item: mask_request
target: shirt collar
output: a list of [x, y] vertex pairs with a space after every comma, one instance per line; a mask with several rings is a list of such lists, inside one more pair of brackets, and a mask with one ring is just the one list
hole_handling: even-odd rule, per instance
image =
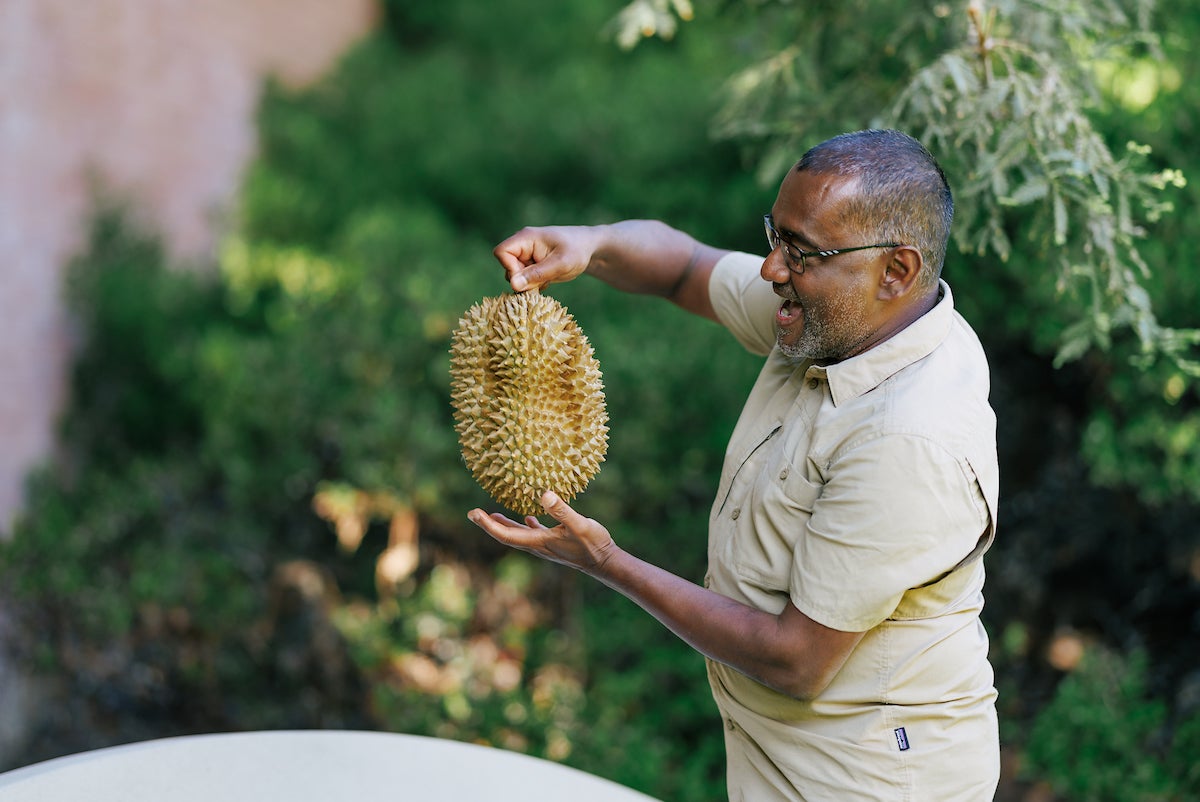
[[944, 280], [939, 279], [939, 297], [933, 308], [890, 338], [863, 353], [829, 366], [811, 365], [804, 375], [824, 378], [828, 381], [834, 406], [838, 406], [875, 388], [892, 375], [930, 354], [947, 336], [953, 323], [954, 306], [951, 290]]

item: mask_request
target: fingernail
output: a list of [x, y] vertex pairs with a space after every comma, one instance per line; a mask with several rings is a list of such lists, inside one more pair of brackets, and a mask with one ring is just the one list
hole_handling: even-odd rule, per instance
[[519, 292], [524, 290], [527, 288], [528, 282], [525, 277], [519, 275], [512, 278], [511, 284], [514, 290]]

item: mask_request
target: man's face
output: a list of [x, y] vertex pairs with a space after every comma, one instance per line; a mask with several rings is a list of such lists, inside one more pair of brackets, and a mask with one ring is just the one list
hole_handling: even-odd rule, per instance
[[[784, 301], [776, 312], [777, 340], [783, 354], [795, 360], [810, 359], [825, 364], [841, 361], [873, 346], [882, 323], [875, 288], [885, 252], [868, 250], [823, 257], [808, 257], [790, 271], [782, 247], [771, 251], [761, 269], [762, 278], [772, 282], [775, 291]], [[840, 177], [789, 170], [771, 212], [777, 232], [796, 250], [813, 251], [858, 246], [860, 236], [844, 224], [843, 206], [854, 190], [854, 182]]]

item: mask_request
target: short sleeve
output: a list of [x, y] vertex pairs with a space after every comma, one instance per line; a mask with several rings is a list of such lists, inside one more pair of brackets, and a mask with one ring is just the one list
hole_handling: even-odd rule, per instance
[[718, 319], [748, 351], [760, 355], [768, 354], [775, 343], [774, 315], [781, 301], [774, 293], [769, 282], [764, 281], [761, 276], [762, 257], [734, 251], [722, 257], [714, 268], [709, 285], [709, 295]]
[[952, 569], [974, 550], [990, 521], [980, 486], [968, 464], [928, 438], [915, 435], [884, 434], [850, 450], [830, 465], [826, 483], [806, 529], [793, 552], [790, 593], [793, 604], [812, 619], [837, 630], [857, 632], [869, 630], [891, 616], [907, 590], [933, 582]]

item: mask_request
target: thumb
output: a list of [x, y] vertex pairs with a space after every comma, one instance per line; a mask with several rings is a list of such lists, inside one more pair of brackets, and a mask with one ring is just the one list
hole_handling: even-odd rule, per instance
[[521, 292], [531, 289], [541, 289], [554, 281], [554, 277], [563, 271], [561, 267], [563, 261], [561, 257], [551, 256], [544, 260], [524, 267], [510, 275], [510, 283], [514, 291]]
[[540, 500], [543, 507], [549, 515], [559, 522], [569, 527], [581, 520], [581, 516], [576, 512], [554, 492], [547, 490], [542, 495]]

